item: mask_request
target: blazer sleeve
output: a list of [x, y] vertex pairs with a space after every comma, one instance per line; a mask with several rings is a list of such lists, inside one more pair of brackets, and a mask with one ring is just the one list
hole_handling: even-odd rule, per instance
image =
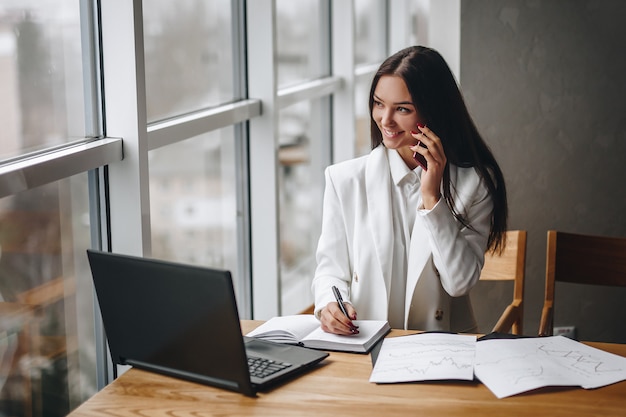
[[341, 200], [331, 174], [331, 166], [325, 169], [325, 178], [326, 182], [323, 203], [323, 211], [321, 232], [316, 253], [317, 268], [312, 282], [312, 286], [315, 302], [315, 314], [318, 318], [320, 310], [330, 302], [335, 300], [331, 288], [334, 285], [338, 287], [345, 301], [349, 301], [349, 285], [351, 278], [351, 271], [346, 223], [343, 213]]
[[424, 223], [428, 236], [433, 255], [433, 261], [438, 273], [442, 286], [449, 295], [455, 297], [466, 295], [479, 279], [483, 264], [489, 234], [491, 226], [491, 214], [494, 207], [486, 186], [474, 169], [463, 169], [464, 175], [459, 174], [458, 178], [463, 177], [463, 182], [456, 184], [455, 204], [457, 212], [461, 213], [471, 227], [463, 226], [454, 216], [447, 204], [442, 200], [430, 211], [420, 211], [417, 218]]

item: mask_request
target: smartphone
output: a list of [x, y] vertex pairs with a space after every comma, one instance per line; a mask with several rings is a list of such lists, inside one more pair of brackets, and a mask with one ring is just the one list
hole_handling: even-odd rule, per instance
[[[424, 156], [416, 152], [414, 152], [413, 157], [415, 160], [422, 168], [425, 172], [427, 169], [427, 162]], [[422, 147], [427, 148], [421, 141], [417, 143], [419, 144], [418, 145]]]

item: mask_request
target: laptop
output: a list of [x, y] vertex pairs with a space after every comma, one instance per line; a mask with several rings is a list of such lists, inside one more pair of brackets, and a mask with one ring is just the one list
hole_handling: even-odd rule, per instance
[[242, 335], [231, 274], [226, 271], [87, 249], [92, 275], [113, 362], [204, 384], [227, 389], [251, 396], [306, 371], [327, 357], [328, 353], [291, 345], [285, 345], [249, 338]]

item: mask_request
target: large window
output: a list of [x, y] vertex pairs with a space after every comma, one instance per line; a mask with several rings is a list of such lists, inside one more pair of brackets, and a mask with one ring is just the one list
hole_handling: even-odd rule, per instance
[[43, 2], [35, 0], [6, 1], [0, 2], [0, 124], [0, 159], [3, 159], [65, 143], [87, 135], [85, 124], [80, 21], [79, 2], [64, 0], [54, 0]]
[[329, 75], [328, 60], [329, 49], [327, 30], [323, 29], [328, 27], [328, 13], [323, 1], [317, 0], [276, 0], [276, 27], [278, 88], [284, 87], [324, 76]]
[[81, 22], [89, 21], [90, 9], [76, 1], [58, 0], [45, 1], [0, 1], [0, 152], [3, 196], [0, 200], [0, 416], [63, 416], [98, 390], [97, 374], [96, 319], [93, 296], [85, 250], [93, 246], [87, 173], [69, 174], [83, 170], [75, 166], [52, 171], [23, 168], [29, 162], [47, 159], [39, 156], [101, 134], [93, 83], [96, 76], [90, 39], [95, 27], [81, 28]]
[[[64, 416], [115, 376], [95, 300], [85, 249], [94, 248], [227, 269], [233, 273], [241, 317], [265, 319], [274, 314], [291, 314], [308, 308], [312, 301], [310, 286], [315, 267], [315, 250], [320, 229], [324, 168], [340, 155], [345, 158], [367, 151], [354, 147], [352, 121], [339, 138], [335, 127], [351, 119], [368, 120], [363, 89], [377, 64], [385, 55], [393, 26], [386, 24], [391, 7], [409, 7], [408, 2], [297, 0], [77, 0], [0, 0], [0, 271], [0, 416]], [[358, 138], [370, 136], [359, 127]], [[349, 28], [339, 35], [344, 19]]]
[[[321, 223], [321, 170], [331, 161], [326, 150], [330, 147], [329, 128], [330, 100], [322, 98], [313, 100], [300, 99], [293, 104], [281, 108], [278, 114], [278, 197], [279, 233], [280, 313], [291, 314], [300, 312], [312, 305], [311, 282], [315, 269], [315, 251]], [[296, 2], [288, 0], [278, 0], [277, 5], [277, 61], [278, 87], [288, 87], [330, 75], [330, 40], [328, 36], [330, 21], [329, 10], [323, 1], [311, 0]]]
[[150, 151], [148, 162], [152, 247], [152, 256], [161, 259], [231, 270], [243, 317], [247, 315], [245, 305], [248, 301], [248, 291], [241, 260], [246, 256], [240, 243], [245, 215], [241, 198], [241, 177], [246, 172], [242, 157], [243, 132], [232, 125], [218, 130], [214, 118], [206, 117], [205, 127], [189, 129], [190, 121], [185, 116], [216, 107], [242, 97], [243, 87], [240, 82], [241, 68], [234, 70], [234, 63], [243, 52], [237, 50], [233, 31], [238, 23], [236, 10], [229, 0], [187, 0], [176, 2], [164, 0], [143, 2], [144, 20], [146, 104], [148, 122], [158, 126], [158, 122], [168, 120], [170, 127], [168, 145]]
[[85, 250], [91, 246], [89, 205], [86, 173], [5, 198], [0, 201], [0, 372], [0, 408], [6, 416], [63, 416], [97, 391], [93, 296]]
[[313, 300], [310, 288], [315, 269], [315, 252], [321, 226], [321, 204], [323, 189], [322, 167], [328, 164], [329, 126], [323, 120], [328, 117], [329, 108], [327, 98], [297, 103], [280, 111], [280, 128], [281, 146], [279, 150], [279, 202], [281, 314], [293, 314], [301, 312], [310, 306]]
[[232, 25], [230, 0], [152, 0], [143, 2], [145, 51], [147, 117], [149, 122], [160, 120], [228, 102], [234, 100]]
[[150, 166], [150, 185], [152, 248], [152, 257], [185, 263], [227, 269], [232, 272], [238, 298], [245, 301], [245, 283], [238, 274], [238, 256], [237, 228], [239, 221], [237, 191], [238, 178], [233, 128], [225, 128], [214, 132], [210, 132], [188, 140], [151, 151], [149, 160]]
[[355, 63], [357, 66], [367, 64], [376, 64], [381, 62], [387, 55], [387, 30], [386, 21], [387, 15], [385, 2], [378, 0], [355, 0], [354, 4], [355, 8]]
[[356, 131], [355, 150], [355, 155], [365, 155], [371, 150], [370, 131], [370, 117], [368, 103], [371, 81], [375, 70], [386, 57], [387, 53], [387, 45], [386, 6], [384, 2], [373, 0], [355, 0], [355, 67], [356, 65], [354, 96], [355, 103], [354, 107]]

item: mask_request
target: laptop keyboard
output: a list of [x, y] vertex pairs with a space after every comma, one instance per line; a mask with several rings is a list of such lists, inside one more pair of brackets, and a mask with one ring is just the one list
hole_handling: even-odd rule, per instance
[[274, 361], [269, 359], [257, 357], [252, 357], [248, 356], [248, 364], [251, 377], [252, 376], [260, 378], [265, 378], [277, 372], [292, 366], [292, 364], [283, 362]]

